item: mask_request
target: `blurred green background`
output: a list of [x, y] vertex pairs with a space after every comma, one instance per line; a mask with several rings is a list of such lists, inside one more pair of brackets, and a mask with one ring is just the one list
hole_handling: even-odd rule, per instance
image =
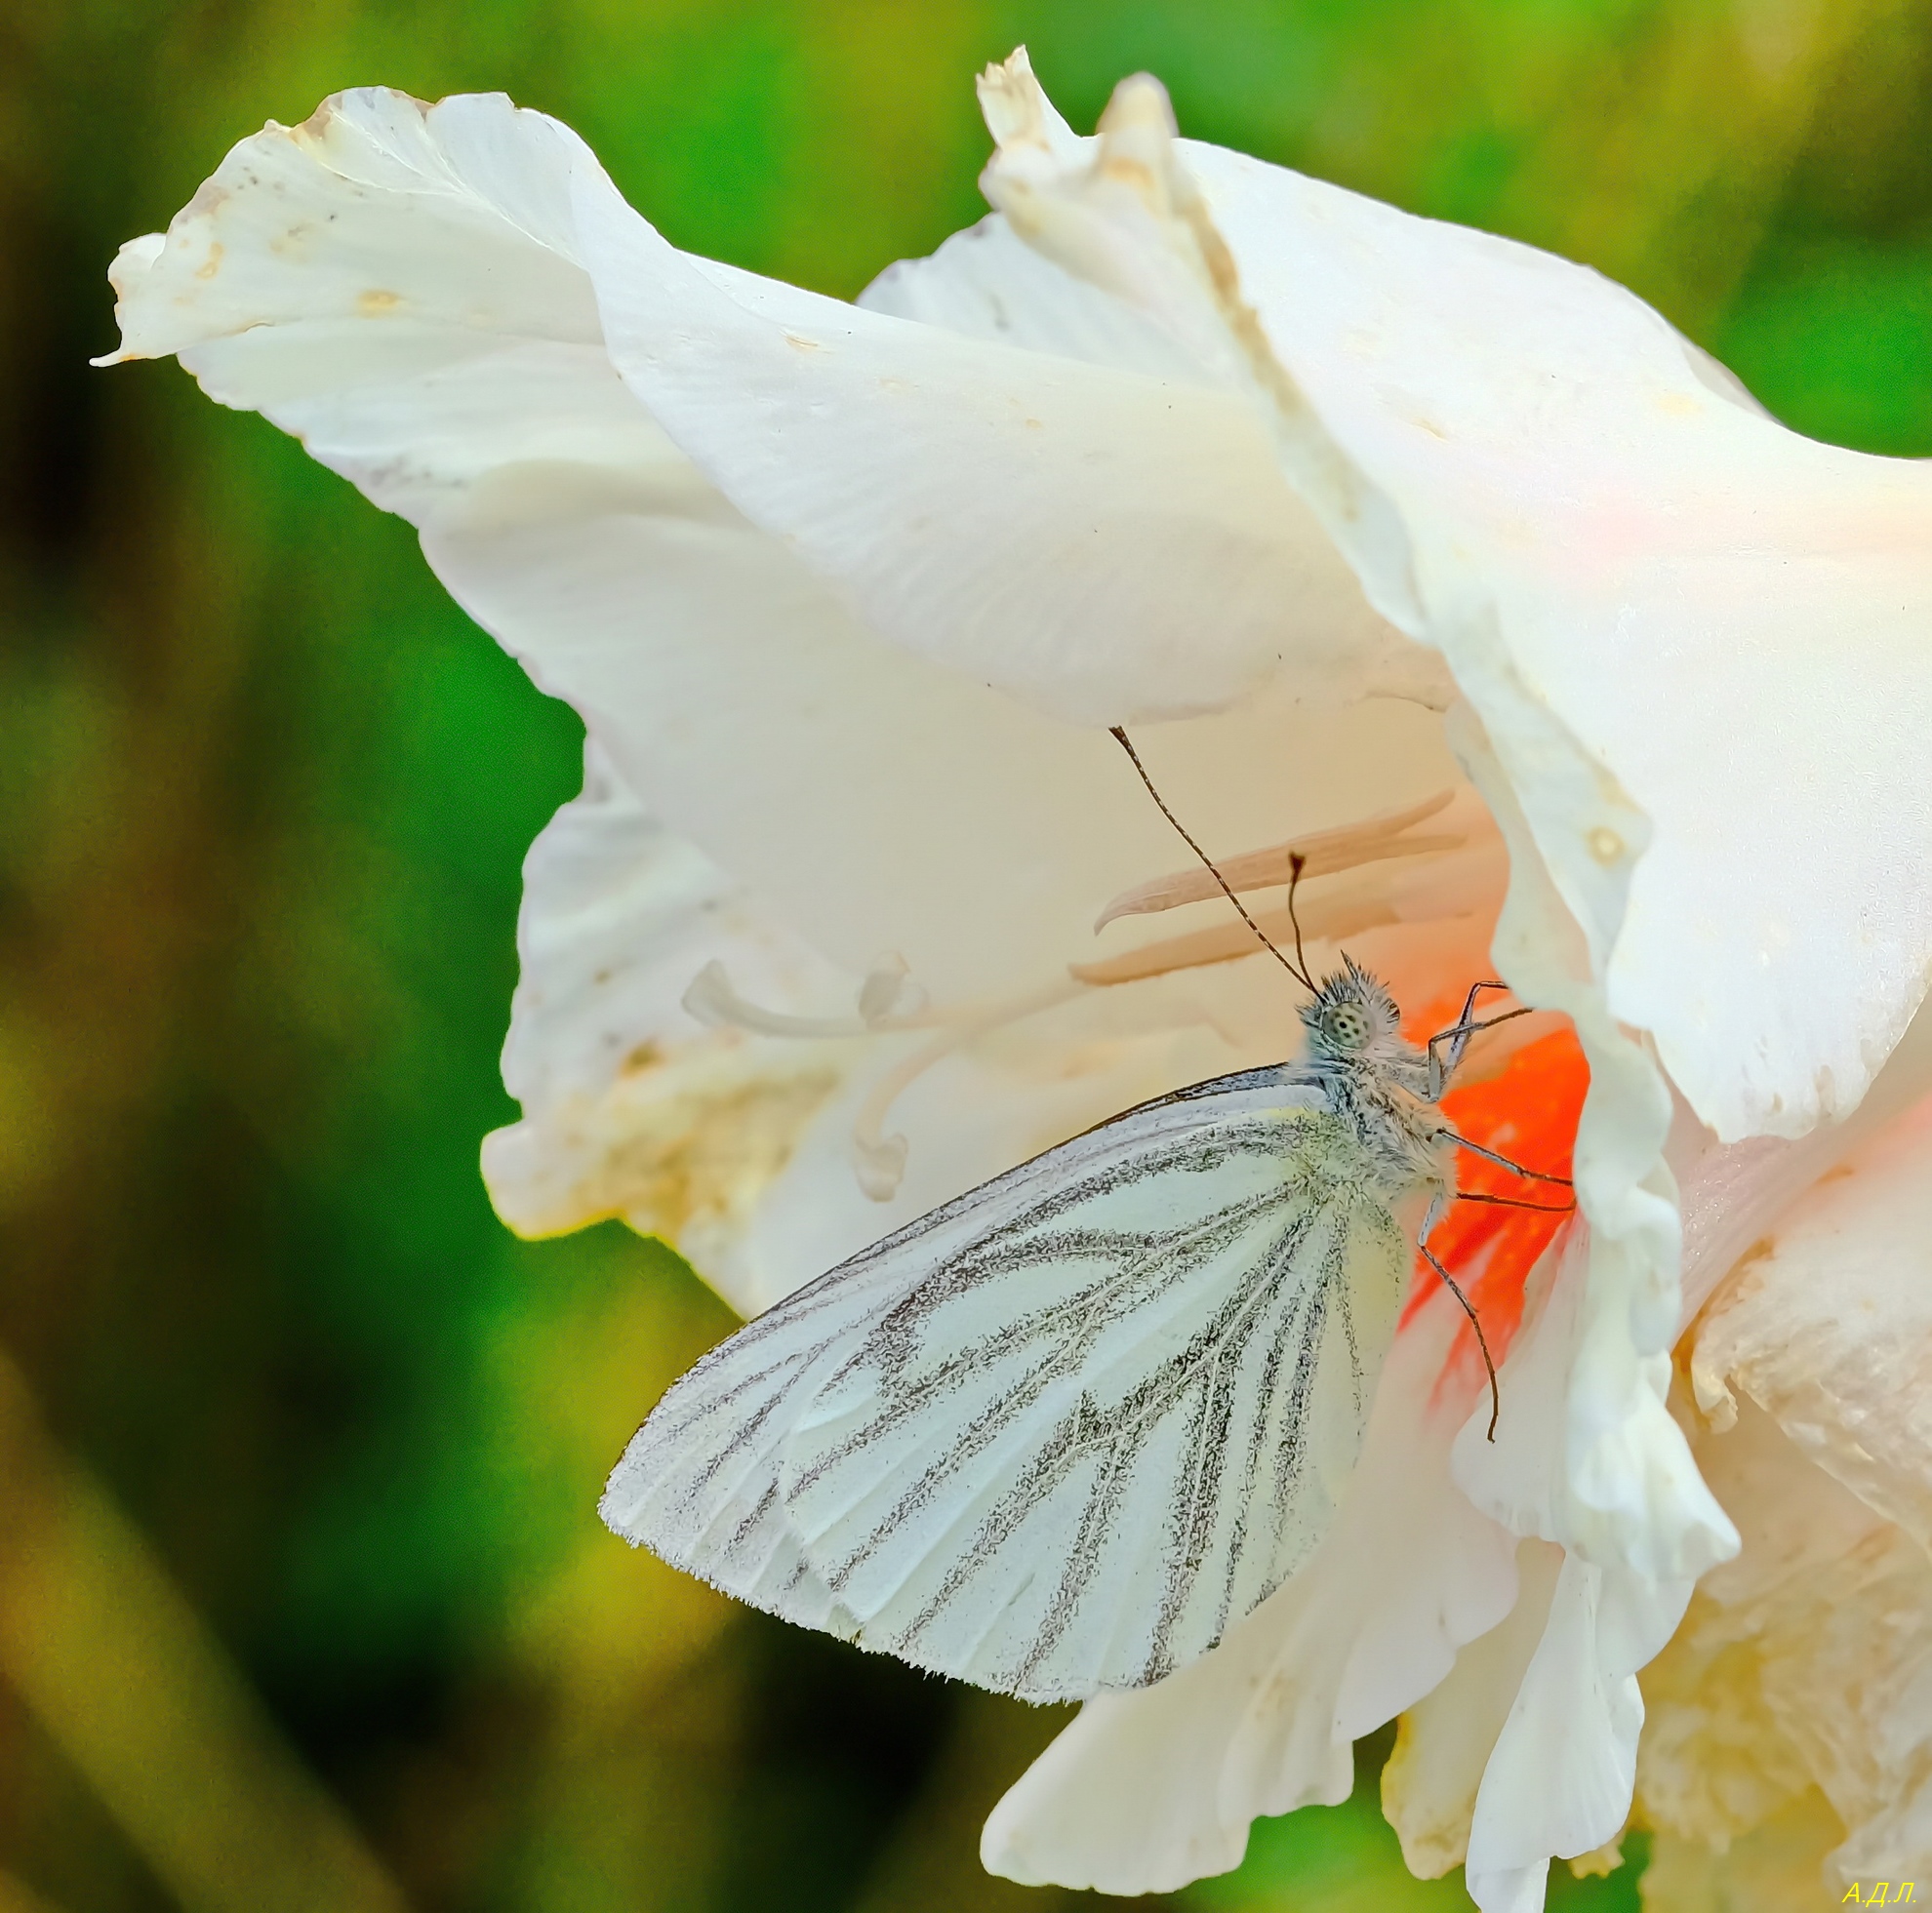
[[[0, 1913], [325, 1909], [885, 1909], [1060, 1905], [979, 1874], [978, 1822], [1057, 1723], [737, 1612], [608, 1537], [592, 1514], [602, 1474], [665, 1381], [729, 1322], [674, 1257], [613, 1225], [567, 1242], [520, 1245], [494, 1221], [475, 1170], [478, 1138], [512, 1113], [495, 1073], [511, 986], [519, 858], [578, 777], [579, 733], [440, 594], [401, 522], [383, 518], [259, 419], [219, 412], [172, 365], [88, 370], [114, 339], [104, 269], [119, 240], [163, 225], [233, 140], [352, 83], [506, 91], [574, 124], [676, 243], [841, 295], [979, 216], [973, 70], [1022, 39], [1068, 116], [1090, 127], [1117, 76], [1145, 65], [1168, 81], [1185, 128], [1434, 214], [1497, 228], [1591, 262], [1645, 294], [1799, 429], [1877, 452], [1932, 454], [1932, 9], [1870, 0], [948, 0], [930, 5], [699, 0], [0, 0]], [[1202, 1909], [1395, 1909], [1468, 1905], [1459, 1882], [1408, 1883], [1373, 1804], [1382, 1743], [1365, 1747], [1356, 1802], [1260, 1827], [1245, 1869], [1189, 1896]], [[1552, 1884], [1558, 1905], [1635, 1906], [1642, 1837], [1611, 1880]]]

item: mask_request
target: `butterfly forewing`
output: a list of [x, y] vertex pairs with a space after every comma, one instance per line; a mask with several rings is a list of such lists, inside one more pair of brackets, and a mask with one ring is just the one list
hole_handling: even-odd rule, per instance
[[1407, 1258], [1402, 1238], [1351, 1136], [1306, 1080], [1286, 1069], [1247, 1072], [1149, 1104], [1012, 1171], [835, 1269], [725, 1342], [667, 1393], [614, 1472], [603, 1512], [618, 1531], [753, 1604], [978, 1684], [1042, 1701], [1147, 1684], [1204, 1652], [1292, 1572], [1318, 1537], [1357, 1447], [1375, 1374], [1391, 1334]]

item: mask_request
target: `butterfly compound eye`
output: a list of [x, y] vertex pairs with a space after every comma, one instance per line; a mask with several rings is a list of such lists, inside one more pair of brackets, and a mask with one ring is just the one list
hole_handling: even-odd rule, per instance
[[1324, 1033], [1339, 1050], [1355, 1051], [1366, 1047], [1370, 1034], [1368, 1018], [1361, 1007], [1353, 1003], [1344, 1002], [1329, 1009], [1322, 1018]]

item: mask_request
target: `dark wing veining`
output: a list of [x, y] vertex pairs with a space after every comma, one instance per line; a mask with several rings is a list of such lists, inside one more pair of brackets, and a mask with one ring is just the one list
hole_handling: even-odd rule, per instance
[[981, 1685], [1042, 1701], [1147, 1684], [1204, 1652], [1290, 1574], [1318, 1539], [1356, 1448], [1402, 1288], [1406, 1247], [1354, 1141], [1305, 1076], [1285, 1068], [1229, 1076], [1133, 1110], [945, 1206], [833, 1270], [723, 1342], [665, 1394], [614, 1471], [602, 1508], [613, 1529], [756, 1606]]

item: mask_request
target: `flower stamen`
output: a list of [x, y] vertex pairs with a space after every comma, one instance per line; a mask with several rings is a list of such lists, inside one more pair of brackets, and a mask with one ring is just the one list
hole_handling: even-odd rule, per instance
[[749, 1001], [737, 991], [722, 962], [714, 959], [704, 966], [684, 992], [682, 1007], [698, 1021], [713, 1028], [734, 1027], [764, 1035], [797, 1039], [843, 1039], [926, 1026], [938, 1019], [928, 1014], [928, 1000], [922, 987], [913, 980], [904, 958], [893, 952], [875, 962], [858, 989], [856, 1017], [810, 1017], [774, 1011]]
[[[1458, 850], [1468, 843], [1476, 819], [1458, 833], [1408, 838], [1404, 833], [1452, 805], [1456, 792], [1445, 789], [1406, 809], [1382, 813], [1347, 826], [1309, 834], [1216, 863], [1228, 888], [1237, 892], [1288, 886], [1293, 875], [1293, 858], [1301, 857], [1304, 881], [1338, 873], [1374, 861]], [[1096, 933], [1119, 917], [1166, 910], [1188, 902], [1212, 899], [1219, 893], [1207, 871], [1193, 867], [1145, 882], [1117, 895], [1095, 921]]]
[[740, 995], [721, 961], [711, 960], [698, 973], [682, 998], [687, 1013], [705, 1025], [792, 1040], [841, 1040], [933, 1030], [933, 1038], [894, 1062], [871, 1086], [853, 1120], [850, 1145], [855, 1174], [865, 1196], [883, 1203], [898, 1193], [909, 1147], [904, 1135], [886, 1135], [884, 1124], [894, 1102], [920, 1075], [959, 1048], [995, 1029], [1082, 995], [1085, 985], [1076, 980], [1058, 981], [1026, 994], [935, 1010], [897, 953], [878, 959], [859, 987], [856, 1016], [813, 1017], [770, 1010]]
[[[1418, 857], [1413, 867], [1391, 876], [1365, 877], [1309, 897], [1305, 890], [1298, 900], [1302, 930], [1309, 942], [1333, 942], [1373, 930], [1402, 924], [1444, 922], [1490, 911], [1501, 895], [1507, 875], [1507, 855], [1499, 837], [1489, 835], [1479, 839], [1410, 839], [1409, 848], [1381, 855]], [[1068, 965], [1069, 976], [1085, 985], [1109, 986], [1141, 980], [1176, 971], [1237, 960], [1258, 950], [1254, 936], [1244, 924], [1224, 924], [1159, 940], [1101, 960]], [[1272, 938], [1293, 938], [1294, 926], [1286, 907], [1254, 913], [1256, 926]], [[1286, 856], [1286, 851], [1254, 854], [1258, 857]], [[1285, 869], [1275, 881], [1285, 885], [1289, 875]], [[1348, 869], [1330, 862], [1330, 871]], [[1248, 888], [1263, 887], [1250, 878]]]
[[852, 1159], [861, 1187], [871, 1200], [884, 1203], [896, 1194], [903, 1176], [908, 1145], [904, 1135], [885, 1135], [883, 1125], [893, 1103], [924, 1072], [966, 1044], [994, 1029], [1063, 1004], [1083, 993], [1083, 984], [1060, 981], [1021, 997], [1001, 999], [975, 1012], [964, 1008], [954, 1013], [950, 1026], [891, 1066], [871, 1087], [852, 1124]]

